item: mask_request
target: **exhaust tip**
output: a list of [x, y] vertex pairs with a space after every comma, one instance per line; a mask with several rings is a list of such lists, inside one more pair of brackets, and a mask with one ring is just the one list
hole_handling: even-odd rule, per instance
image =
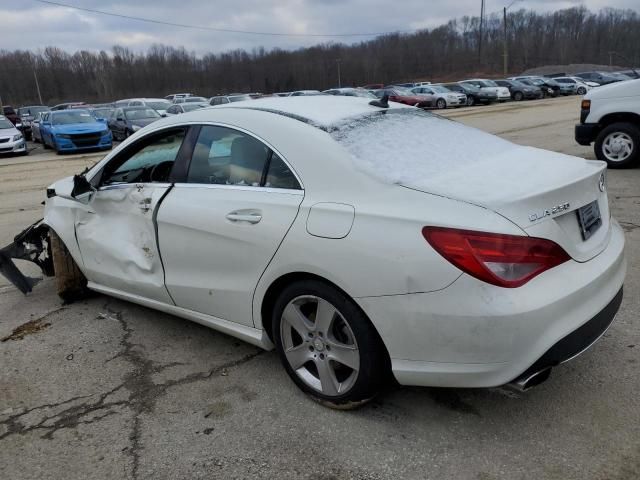
[[551, 373], [551, 366], [542, 370], [532, 373], [527, 373], [508, 384], [508, 386], [520, 392], [523, 392], [541, 384], [549, 378]]

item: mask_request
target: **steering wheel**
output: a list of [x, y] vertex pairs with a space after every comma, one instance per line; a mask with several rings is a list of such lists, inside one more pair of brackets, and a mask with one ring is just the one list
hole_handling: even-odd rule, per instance
[[156, 165], [151, 169], [149, 177], [151, 182], [162, 182], [167, 181], [173, 165], [173, 161], [165, 161]]

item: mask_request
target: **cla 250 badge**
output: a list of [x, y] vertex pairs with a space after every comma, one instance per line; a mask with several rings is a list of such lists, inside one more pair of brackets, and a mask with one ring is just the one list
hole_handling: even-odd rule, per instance
[[555, 206], [550, 209], [546, 209], [539, 212], [536, 212], [529, 215], [529, 220], [532, 222], [545, 218], [545, 217], [555, 215], [555, 214], [569, 210], [571, 204], [567, 202], [568, 203], [563, 203]]

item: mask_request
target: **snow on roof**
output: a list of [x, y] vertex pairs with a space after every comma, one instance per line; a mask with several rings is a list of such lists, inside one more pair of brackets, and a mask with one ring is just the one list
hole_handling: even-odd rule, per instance
[[[249, 102], [244, 102], [215, 107], [216, 108], [237, 108], [261, 110], [296, 118], [319, 127], [325, 129], [342, 122], [346, 119], [378, 112], [384, 109], [370, 105], [372, 99], [355, 97], [324, 95], [317, 96], [279, 97], [272, 97], [260, 99]], [[405, 108], [414, 108], [397, 103], [390, 103], [390, 110], [397, 110]]]

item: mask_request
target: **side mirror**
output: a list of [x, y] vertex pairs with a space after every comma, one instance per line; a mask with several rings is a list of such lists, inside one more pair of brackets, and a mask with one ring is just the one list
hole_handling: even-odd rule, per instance
[[124, 121], [124, 118], [122, 117], [117, 117], [117, 121]]
[[167, 117], [167, 113], [163, 113], [162, 112], [161, 117]]
[[89, 182], [84, 175], [75, 175], [73, 178], [73, 188], [71, 193], [71, 197], [78, 199], [78, 197], [85, 195], [85, 194], [94, 192], [96, 190]]
[[99, 122], [106, 123], [107, 119], [106, 121], [106, 118], [99, 117], [101, 118], [97, 118], [95, 119]]

